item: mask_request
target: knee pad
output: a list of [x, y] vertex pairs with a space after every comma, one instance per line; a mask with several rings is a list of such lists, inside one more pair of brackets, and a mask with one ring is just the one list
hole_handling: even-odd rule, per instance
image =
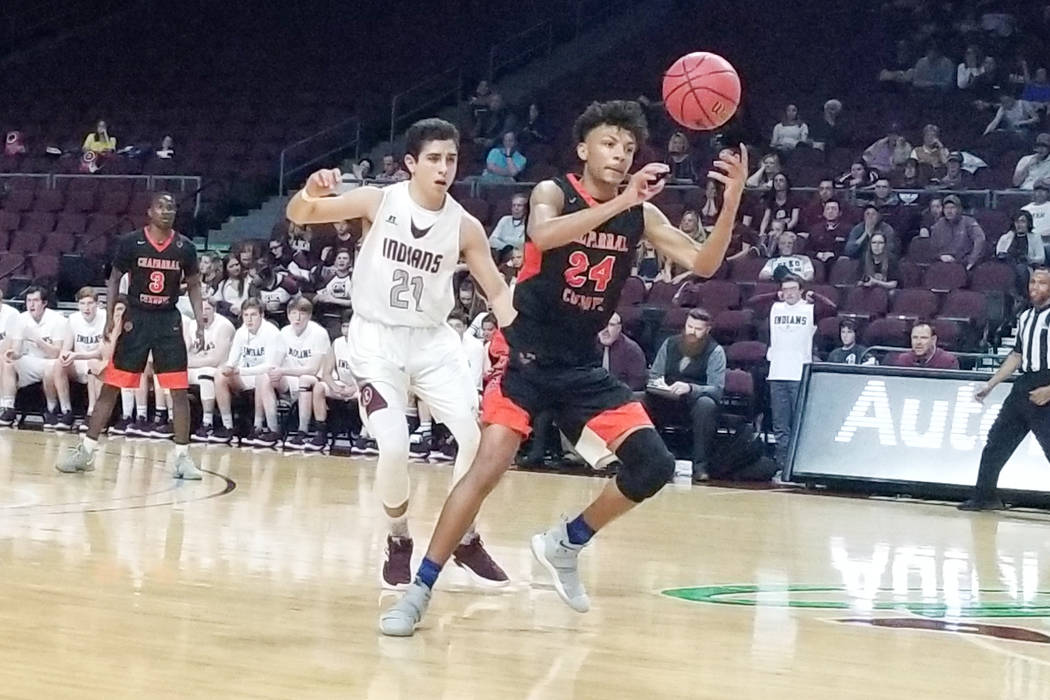
[[623, 495], [637, 504], [653, 496], [674, 476], [675, 460], [654, 428], [646, 428], [630, 434], [617, 449], [616, 454], [621, 464], [616, 477], [616, 484]]

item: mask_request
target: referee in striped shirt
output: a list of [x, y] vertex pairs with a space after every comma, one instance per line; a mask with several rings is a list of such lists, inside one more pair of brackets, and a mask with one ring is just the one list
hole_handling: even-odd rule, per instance
[[1000, 509], [1004, 506], [997, 494], [998, 477], [1003, 467], [1030, 430], [1050, 460], [1050, 268], [1040, 266], [1032, 269], [1028, 285], [1028, 293], [1031, 306], [1020, 314], [1017, 325], [1017, 335], [1014, 347], [995, 374], [974, 397], [981, 402], [994, 387], [1020, 369], [1021, 373], [1013, 383], [1011, 390], [990, 430], [982, 453], [976, 486], [972, 498], [959, 505], [959, 510], [972, 511]]

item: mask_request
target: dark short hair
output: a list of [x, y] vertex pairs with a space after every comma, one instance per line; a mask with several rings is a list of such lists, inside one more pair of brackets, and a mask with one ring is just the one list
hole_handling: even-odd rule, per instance
[[869, 203], [864, 206], [863, 211], [865, 212], [868, 210], [874, 210], [881, 215], [881, 210], [875, 203]]
[[346, 253], [352, 260], [353, 258], [353, 254], [351, 250], [344, 246], [336, 249], [335, 252], [335, 257], [342, 253]]
[[244, 300], [241, 305], [241, 314], [243, 315], [244, 311], [250, 309], [254, 309], [261, 314], [263, 313], [263, 309], [261, 301], [255, 297], [251, 297]]
[[98, 296], [97, 292], [93, 288], [89, 286], [85, 286], [78, 290], [75, 296], [75, 300], [78, 301], [84, 298], [90, 297], [96, 301], [98, 300]]
[[847, 328], [856, 333], [858, 326], [857, 322], [853, 319], [847, 318], [842, 318], [839, 323], [839, 330]]
[[430, 142], [450, 140], [454, 142], [458, 150], [460, 139], [460, 135], [456, 126], [449, 122], [438, 118], [428, 118], [416, 122], [410, 126], [406, 133], [405, 152], [417, 159], [425, 145]]
[[936, 337], [937, 335], [936, 330], [931, 322], [927, 320], [923, 319], [919, 319], [914, 322], [909, 330], [909, 335], [918, 327], [925, 326], [929, 328], [932, 337]]
[[288, 311], [300, 311], [312, 315], [314, 306], [310, 300], [301, 294], [298, 294], [290, 300], [287, 307]]
[[621, 128], [628, 131], [634, 136], [636, 143], [640, 145], [648, 139], [648, 127], [645, 115], [640, 105], [636, 101], [620, 100], [614, 100], [605, 102], [592, 102], [579, 116], [576, 120], [573, 127], [573, 143], [582, 143], [593, 129], [605, 125]]
[[454, 311], [449, 314], [448, 318], [449, 322], [453, 320], [461, 322], [465, 327], [470, 325], [470, 320], [464, 312], [458, 311]]
[[150, 204], [151, 208], [156, 205], [158, 201], [162, 198], [167, 197], [172, 199], [173, 203], [177, 205], [174, 195], [169, 192], [165, 191], [158, 191], [152, 196], [150, 200]]
[[712, 319], [711, 315], [704, 309], [700, 308], [692, 308], [687, 314], [687, 319], [691, 319], [696, 321], [700, 321], [710, 323]]
[[24, 290], [24, 297], [28, 300], [29, 296], [33, 294], [39, 294], [44, 302], [47, 302], [48, 298], [47, 291], [42, 286], [36, 285], [31, 285]]
[[1033, 217], [1031, 213], [1025, 210], [1019, 210], [1013, 217], [1012, 221], [1016, 222], [1017, 218], [1025, 218], [1027, 222], [1029, 230], [1029, 234], [1033, 232], [1032, 230], [1034, 227], [1034, 221]]
[[797, 284], [801, 290], [802, 284], [802, 280], [797, 276], [792, 274], [788, 274], [780, 280], [780, 286], [782, 289], [785, 284], [792, 283]]

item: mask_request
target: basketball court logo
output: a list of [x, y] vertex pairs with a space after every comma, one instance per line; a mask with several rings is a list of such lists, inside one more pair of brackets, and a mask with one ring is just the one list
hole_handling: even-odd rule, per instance
[[1050, 644], [1050, 635], [1031, 628], [976, 620], [1018, 620], [1042, 618], [1040, 628], [1050, 616], [1050, 591], [1039, 591], [1020, 600], [1009, 589], [981, 589], [974, 591], [938, 590], [932, 598], [926, 589], [879, 588], [868, 598], [860, 599], [850, 594], [844, 586], [799, 584], [777, 585], [731, 584], [662, 589], [662, 595], [694, 603], [751, 607], [773, 607], [838, 612], [830, 621], [844, 624], [973, 635], [1040, 644]]

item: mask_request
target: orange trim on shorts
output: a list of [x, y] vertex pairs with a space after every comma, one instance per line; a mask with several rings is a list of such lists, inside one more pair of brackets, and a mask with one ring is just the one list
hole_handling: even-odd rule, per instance
[[639, 428], [653, 427], [653, 423], [641, 403], [633, 401], [621, 406], [601, 412], [589, 421], [586, 426], [603, 440], [607, 445], [612, 443], [629, 431]]
[[113, 386], [121, 388], [135, 389], [139, 388], [141, 378], [143, 374], [117, 369], [111, 363], [103, 370], [102, 377], [104, 383]]
[[177, 371], [162, 373], [156, 373], [155, 376], [158, 383], [162, 388], [170, 390], [188, 389], [189, 385], [188, 378], [188, 370]]
[[527, 412], [503, 394], [501, 385], [502, 377], [498, 377], [490, 382], [484, 392], [482, 400], [482, 424], [493, 424], [507, 427], [520, 434], [523, 438], [527, 438], [531, 432], [531, 418]]

